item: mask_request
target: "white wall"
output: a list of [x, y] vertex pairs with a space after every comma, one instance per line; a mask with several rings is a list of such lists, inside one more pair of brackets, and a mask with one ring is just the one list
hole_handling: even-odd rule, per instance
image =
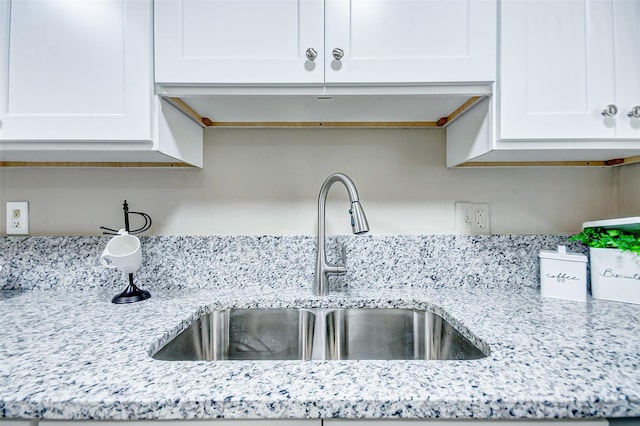
[[619, 171], [619, 213], [620, 217], [640, 216], [640, 163], [621, 167]]
[[[490, 202], [491, 225], [493, 233], [568, 233], [578, 231], [583, 221], [611, 217], [616, 215], [616, 178], [612, 169], [594, 168], [446, 169], [445, 165], [445, 143], [443, 130], [321, 129], [216, 129], [207, 131], [205, 143], [205, 168], [201, 170], [113, 169], [36, 169], [0, 168], [0, 200], [2, 204], [2, 229], [4, 233], [5, 201], [29, 200], [32, 235], [98, 235], [100, 225], [121, 226], [121, 200], [128, 199], [132, 209], [146, 212], [154, 218], [153, 234], [315, 234], [317, 196], [323, 180], [332, 172], [344, 171], [355, 181], [373, 233], [454, 233], [454, 201]], [[348, 200], [345, 189], [335, 184], [327, 208], [329, 232], [348, 233]]]

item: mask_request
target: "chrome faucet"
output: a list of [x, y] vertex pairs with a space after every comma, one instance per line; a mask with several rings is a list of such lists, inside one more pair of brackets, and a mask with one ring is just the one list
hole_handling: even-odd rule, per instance
[[330, 188], [334, 182], [339, 181], [346, 187], [351, 203], [350, 212], [352, 230], [354, 234], [363, 234], [369, 231], [367, 220], [359, 200], [357, 190], [352, 180], [344, 174], [340, 173], [336, 173], [329, 176], [324, 182], [321, 188], [318, 200], [318, 229], [317, 252], [316, 271], [313, 289], [314, 295], [325, 296], [329, 294], [328, 281], [329, 275], [338, 275], [346, 273], [345, 265], [329, 263], [326, 258], [325, 241], [325, 209], [327, 196]]

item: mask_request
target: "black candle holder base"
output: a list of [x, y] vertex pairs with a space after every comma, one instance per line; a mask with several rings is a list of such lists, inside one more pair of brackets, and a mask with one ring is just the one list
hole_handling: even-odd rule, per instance
[[140, 289], [136, 286], [134, 284], [130, 284], [122, 293], [113, 297], [112, 302], [116, 304], [121, 304], [132, 303], [145, 300], [150, 298], [151, 296], [150, 292]]

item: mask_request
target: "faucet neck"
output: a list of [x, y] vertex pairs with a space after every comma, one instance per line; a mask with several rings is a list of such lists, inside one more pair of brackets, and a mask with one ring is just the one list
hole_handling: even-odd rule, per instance
[[327, 178], [324, 182], [321, 188], [318, 203], [320, 208], [321, 203], [324, 205], [326, 202], [327, 195], [331, 187], [334, 183], [338, 181], [344, 184], [348, 192], [351, 203], [355, 201], [359, 201], [358, 193], [355, 185], [353, 181], [346, 175], [342, 173], [334, 173]]
[[318, 200], [318, 239], [317, 250], [316, 273], [313, 289], [314, 294], [324, 296], [328, 295], [328, 275], [345, 273], [346, 270], [343, 265], [334, 265], [329, 263], [326, 258], [325, 217], [326, 201], [329, 190], [334, 182], [340, 182], [346, 187], [351, 203], [351, 207], [349, 211], [351, 215], [351, 224], [355, 233], [363, 233], [368, 231], [368, 225], [360, 204], [357, 190], [352, 180], [344, 174], [340, 173], [336, 173], [329, 176], [324, 182], [321, 188]]
[[318, 259], [326, 263], [325, 242], [325, 220], [327, 195], [332, 185], [336, 182], [341, 182], [346, 187], [352, 206], [354, 202], [359, 202], [359, 198], [357, 190], [352, 180], [346, 175], [342, 173], [334, 173], [325, 180], [321, 187], [318, 199]]

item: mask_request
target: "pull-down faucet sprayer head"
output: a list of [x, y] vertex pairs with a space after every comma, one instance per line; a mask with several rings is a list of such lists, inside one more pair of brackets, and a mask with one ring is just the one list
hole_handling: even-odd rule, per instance
[[351, 224], [353, 233], [358, 235], [367, 233], [369, 231], [369, 227], [366, 216], [360, 202], [356, 200], [357, 201], [352, 201], [351, 206], [349, 212], [351, 216]]

